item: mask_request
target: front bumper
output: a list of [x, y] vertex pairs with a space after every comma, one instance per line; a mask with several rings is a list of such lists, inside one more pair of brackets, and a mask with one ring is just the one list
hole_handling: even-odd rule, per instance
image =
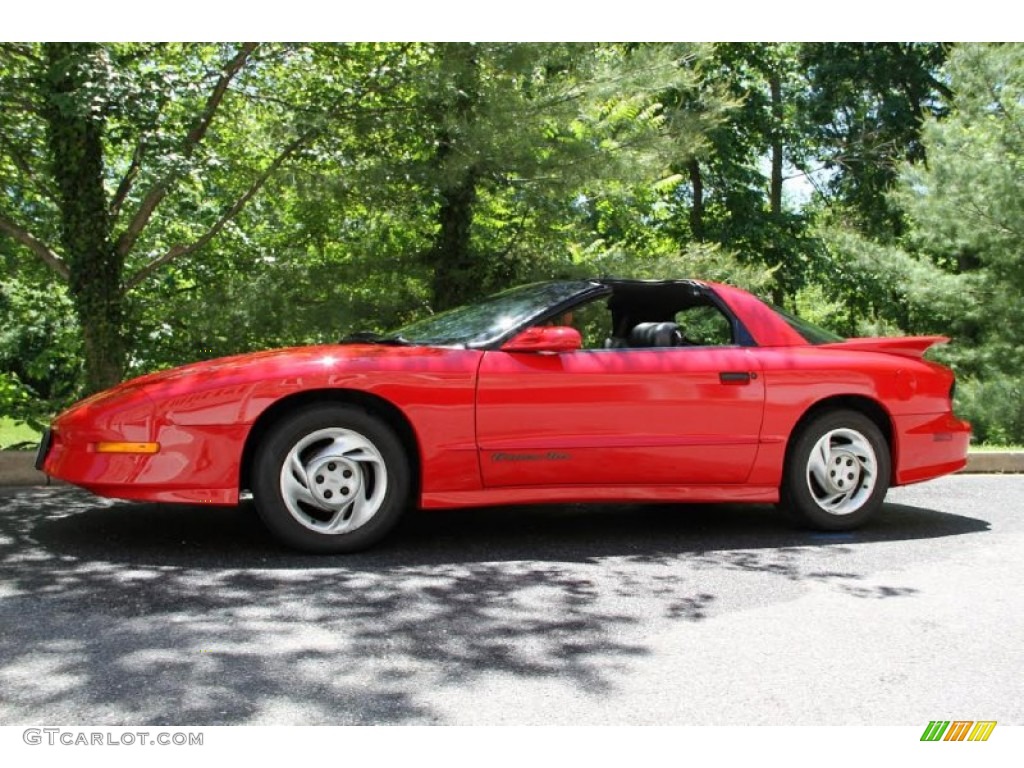
[[243, 425], [219, 426], [188, 426], [165, 425], [157, 431], [160, 447], [158, 453], [103, 453], [95, 450], [96, 439], [93, 435], [63, 430], [58, 425], [45, 434], [46, 450], [41, 444], [36, 467], [50, 475], [105, 497], [151, 501], [220, 504], [236, 504], [238, 499], [240, 459], [247, 428]]

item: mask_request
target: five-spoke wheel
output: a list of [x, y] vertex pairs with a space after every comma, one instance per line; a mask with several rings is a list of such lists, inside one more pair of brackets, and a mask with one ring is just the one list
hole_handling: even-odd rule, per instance
[[393, 527], [408, 503], [410, 484], [409, 463], [400, 441], [386, 424], [365, 411], [351, 406], [324, 404], [310, 407], [279, 423], [266, 435], [255, 460], [254, 495], [258, 512], [271, 531], [291, 546], [315, 552], [349, 552], [368, 547], [382, 538]]
[[387, 488], [387, 468], [381, 453], [371, 441], [356, 431], [339, 427], [329, 427], [309, 434], [299, 440], [289, 451], [281, 468], [280, 477], [281, 496], [287, 509], [300, 524], [316, 532], [333, 534], [354, 531], [371, 520], [381, 507]]
[[843, 515], [855, 512], [869, 500], [874, 489], [878, 470], [877, 456], [868, 439], [854, 429], [842, 428], [829, 431], [816, 442], [810, 453], [806, 467], [806, 477], [808, 489], [820, 508], [832, 514]]
[[855, 411], [837, 410], [820, 415], [804, 426], [790, 447], [784, 472], [781, 506], [804, 523], [816, 528], [831, 530], [845, 530], [859, 526], [881, 507], [890, 481], [890, 455], [887, 442], [876, 424], [864, 414]]

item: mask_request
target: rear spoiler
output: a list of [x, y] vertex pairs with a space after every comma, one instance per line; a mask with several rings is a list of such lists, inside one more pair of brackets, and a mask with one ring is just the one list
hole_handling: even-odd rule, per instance
[[856, 338], [843, 341], [819, 345], [819, 348], [842, 350], [876, 352], [898, 355], [911, 358], [922, 358], [925, 352], [932, 346], [949, 342], [949, 337], [941, 336], [909, 336], [901, 337]]

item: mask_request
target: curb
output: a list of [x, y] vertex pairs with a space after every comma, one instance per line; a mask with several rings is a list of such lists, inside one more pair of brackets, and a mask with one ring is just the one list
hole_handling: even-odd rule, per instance
[[62, 481], [52, 478], [34, 468], [35, 451], [0, 451], [0, 486], [32, 486], [65, 485]]
[[983, 452], [968, 453], [967, 466], [960, 472], [965, 473], [993, 474], [1004, 473], [1024, 473], [1024, 451], [987, 451]]
[[[63, 481], [52, 478], [34, 468], [35, 451], [0, 451], [0, 487], [66, 485]], [[958, 473], [997, 474], [1003, 473], [1010, 474], [1024, 473], [1024, 451], [969, 452], [967, 466]]]

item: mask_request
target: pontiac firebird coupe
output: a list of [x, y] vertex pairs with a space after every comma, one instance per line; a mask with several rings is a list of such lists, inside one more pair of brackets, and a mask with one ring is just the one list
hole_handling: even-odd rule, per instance
[[352, 552], [381, 540], [413, 502], [426, 509], [508, 504], [600, 501], [777, 503], [809, 527], [834, 531], [855, 528], [879, 510], [888, 488], [950, 473], [964, 466], [971, 427], [952, 414], [953, 372], [922, 357], [941, 337], [842, 339], [763, 303], [736, 287], [689, 280], [651, 281], [596, 279], [548, 282], [522, 286], [406, 326], [393, 335], [359, 334], [335, 344], [283, 349], [206, 361], [138, 378], [84, 400], [56, 418], [41, 444], [36, 465], [47, 473], [104, 496], [141, 500], [232, 505], [249, 489], [263, 521], [284, 543], [311, 552]]

